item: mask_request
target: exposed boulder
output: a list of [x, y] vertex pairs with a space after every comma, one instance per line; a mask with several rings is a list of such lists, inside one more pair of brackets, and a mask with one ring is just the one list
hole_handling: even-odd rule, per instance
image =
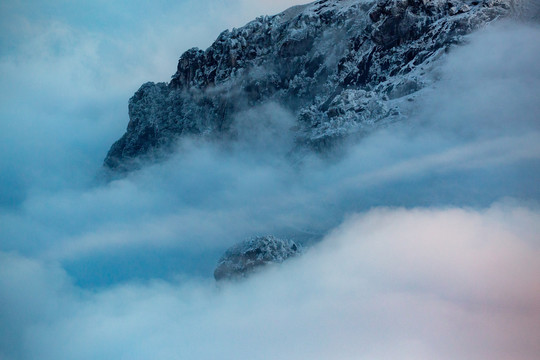
[[302, 251], [300, 246], [293, 241], [288, 239], [280, 239], [273, 236], [262, 236], [258, 237], [254, 237], [231, 247], [225, 253], [220, 259], [214, 272], [214, 276], [216, 280], [232, 279], [245, 277], [254, 271], [266, 265], [274, 263], [281, 263], [289, 258], [299, 255]]

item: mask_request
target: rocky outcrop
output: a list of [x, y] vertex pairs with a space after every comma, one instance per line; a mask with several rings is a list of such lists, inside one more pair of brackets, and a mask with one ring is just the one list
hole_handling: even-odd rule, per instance
[[453, 46], [464, 41], [464, 36], [496, 19], [512, 16], [523, 0], [321, 0], [307, 5], [297, 6], [277, 15], [260, 17], [241, 28], [224, 31], [207, 50], [192, 49], [183, 54], [170, 83], [145, 83], [129, 101], [129, 122], [126, 133], [111, 147], [104, 164], [111, 169], [129, 169], [133, 161], [165, 152], [179, 138], [187, 135], [235, 138], [234, 123], [243, 111], [272, 101], [293, 114], [297, 121], [294, 130], [297, 146], [321, 149], [348, 135], [366, 132], [382, 124], [400, 119], [404, 115], [400, 104], [432, 81], [429, 75], [432, 64]]
[[263, 236], [259, 237], [255, 237], [234, 246], [227, 250], [225, 254], [220, 259], [214, 272], [214, 276], [216, 280], [232, 279], [245, 277], [254, 271], [266, 265], [274, 263], [281, 263], [289, 258], [296, 256], [301, 253], [301, 247], [291, 240], [274, 238], [274, 236]]

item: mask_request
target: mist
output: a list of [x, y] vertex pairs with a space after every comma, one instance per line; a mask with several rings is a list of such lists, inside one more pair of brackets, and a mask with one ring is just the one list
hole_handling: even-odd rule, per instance
[[[181, 52], [192, 46], [206, 47], [224, 28], [238, 26], [260, 13], [280, 11], [286, 4], [235, 2], [224, 17], [224, 3], [209, 1], [174, 5], [182, 20], [161, 14], [172, 4], [164, 3], [148, 11], [109, 7], [93, 22], [80, 22], [68, 6], [55, 22], [46, 21], [47, 8], [34, 12], [4, 3], [2, 14], [19, 14], [2, 24], [0, 135], [0, 359], [188, 358], [439, 359], [530, 359], [540, 352], [540, 230], [540, 119], [540, 28], [533, 24], [502, 23], [469, 36], [466, 45], [454, 48], [437, 66], [434, 85], [420, 91], [413, 102], [406, 102], [407, 119], [376, 131], [343, 147], [338, 155], [328, 158], [306, 154], [299, 163], [291, 160], [293, 113], [273, 102], [239, 115], [235, 120], [236, 140], [226, 145], [197, 139], [182, 139], [173, 155], [113, 181], [103, 181], [101, 164], [109, 146], [122, 134], [127, 123], [127, 100], [144, 80], [167, 81]], [[219, 256], [231, 245], [252, 236], [268, 234], [290, 238], [307, 246], [304, 255], [239, 282], [216, 284], [211, 275]], [[9, 26], [19, 29], [25, 23], [22, 44], [12, 40]], [[106, 19], [124, 14], [114, 26]], [[155, 32], [146, 30], [155, 23], [161, 24]]]
[[7, 334], [20, 343], [22, 358], [60, 359], [75, 358], [82, 359], [127, 357], [136, 359], [159, 358], [246, 358], [383, 359], [396, 357], [410, 359], [452, 359], [464, 357], [483, 359], [532, 359], [539, 350], [537, 341], [540, 321], [540, 298], [538, 233], [540, 221], [539, 212], [508, 204], [499, 204], [482, 211], [453, 209], [437, 210], [378, 209], [352, 216], [301, 257], [258, 274], [242, 282], [216, 286], [212, 281], [180, 277], [172, 281], [131, 282], [94, 292], [85, 291], [73, 286], [68, 276], [61, 268], [11, 255], [3, 255], [1, 270], [3, 287], [10, 286], [3, 301], [20, 312], [1, 314], [4, 320], [11, 320], [13, 325]]

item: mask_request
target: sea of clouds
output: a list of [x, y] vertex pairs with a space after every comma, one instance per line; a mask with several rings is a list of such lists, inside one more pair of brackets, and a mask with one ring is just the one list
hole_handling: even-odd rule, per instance
[[[489, 27], [469, 37], [467, 45], [454, 48], [437, 69], [437, 83], [417, 96], [412, 119], [381, 129], [347, 148], [338, 158], [305, 157], [301, 163], [291, 162], [287, 152], [294, 140], [289, 129], [295, 118], [277, 104], [268, 104], [238, 117], [238, 141], [227, 146], [195, 140], [184, 140], [171, 158], [112, 181], [103, 180], [101, 164], [110, 144], [122, 134], [127, 123], [127, 100], [145, 80], [166, 81], [173, 72], [180, 52], [192, 46], [207, 47], [222, 29], [242, 24], [259, 14], [276, 12], [296, 2], [201, 1], [172, 4], [163, 1], [150, 6], [139, 3], [112, 6], [107, 3], [47, 6], [2, 3], [0, 67], [0, 277], [0, 359], [361, 359], [533, 359], [540, 351], [540, 62], [540, 28], [535, 24], [505, 23]], [[216, 261], [227, 247], [250, 236], [266, 234], [289, 237], [308, 245], [305, 255], [238, 283], [216, 284], [211, 276]]]

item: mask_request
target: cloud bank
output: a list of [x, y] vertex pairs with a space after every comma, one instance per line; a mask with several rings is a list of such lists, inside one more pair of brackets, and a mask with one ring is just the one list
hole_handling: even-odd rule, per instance
[[4, 255], [1, 263], [2, 287], [9, 286], [7, 302], [21, 311], [1, 314], [18, 325], [10, 334], [20, 332], [20, 358], [62, 359], [167, 358], [227, 359], [242, 358], [385, 359], [389, 358], [436, 359], [472, 358], [477, 359], [533, 359], [539, 350], [540, 316], [540, 249], [537, 235], [540, 229], [540, 212], [516, 206], [497, 205], [489, 209], [480, 211], [456, 209], [434, 210], [379, 209], [353, 216], [302, 257], [256, 275], [244, 282], [217, 286], [210, 281], [179, 279], [171, 282], [157, 281], [120, 285], [95, 293], [83, 292], [72, 285], [62, 269], [12, 255]]

